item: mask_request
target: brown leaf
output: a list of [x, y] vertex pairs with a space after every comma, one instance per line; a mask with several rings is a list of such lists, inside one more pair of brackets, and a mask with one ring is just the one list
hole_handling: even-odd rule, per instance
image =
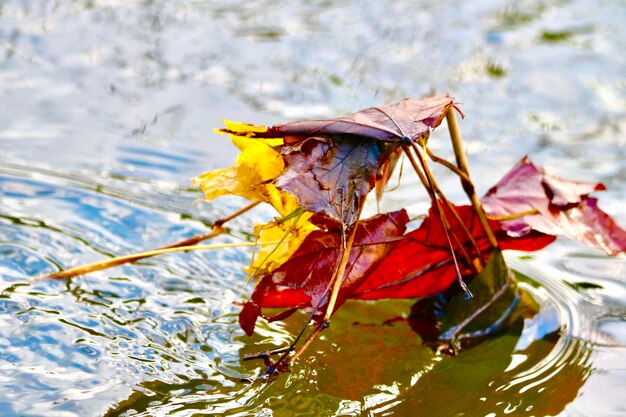
[[407, 142], [427, 138], [432, 130], [439, 125], [454, 102], [448, 94], [442, 94], [417, 100], [407, 99], [385, 106], [368, 108], [347, 116], [325, 120], [300, 121], [272, 126], [268, 128], [229, 122], [220, 132], [247, 138], [281, 139], [282, 145], [275, 147], [280, 151], [286, 170], [268, 182], [296, 197], [300, 206], [316, 214], [313, 223], [331, 228], [339, 224], [346, 232], [356, 222], [365, 197], [376, 184], [378, 189], [377, 198], [389, 178], [399, 154], [399, 147]]
[[296, 196], [301, 207], [343, 225], [351, 225], [356, 222], [363, 201], [374, 185], [381, 152], [381, 144], [371, 140], [363, 141], [344, 136], [339, 136], [332, 139], [321, 137], [310, 137], [294, 146], [284, 146], [281, 152], [287, 169], [275, 181], [275, 185], [280, 189]]
[[[416, 100], [412, 99], [405, 99], [399, 102], [379, 107], [371, 107], [343, 117], [324, 120], [315, 120], [286, 123], [269, 127], [265, 132], [250, 133], [250, 137], [267, 138], [283, 138], [287, 144], [299, 142], [309, 137], [318, 136], [350, 135], [387, 142], [401, 143], [406, 135], [415, 143], [418, 139], [428, 137], [430, 131], [440, 125], [448, 110], [454, 105], [453, 98], [446, 94], [441, 94]], [[221, 130], [226, 133], [236, 133], [225, 129]]]

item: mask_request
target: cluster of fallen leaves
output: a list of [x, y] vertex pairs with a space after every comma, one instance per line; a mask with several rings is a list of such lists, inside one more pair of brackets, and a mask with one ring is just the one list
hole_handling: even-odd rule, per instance
[[[330, 313], [335, 311], [348, 299], [373, 300], [385, 298], [422, 298], [444, 291], [456, 282], [459, 273], [468, 280], [477, 276], [492, 254], [504, 250], [536, 251], [553, 242], [556, 235], [565, 235], [614, 255], [626, 249], [626, 233], [603, 211], [589, 194], [604, 189], [602, 184], [569, 181], [550, 175], [525, 157], [480, 199], [490, 227], [497, 239], [497, 248], [491, 244], [474, 206], [451, 206], [433, 198], [433, 205], [417, 229], [407, 231], [408, 215], [403, 209], [360, 220], [360, 215], [366, 196], [375, 188], [379, 199], [404, 148], [412, 144], [425, 144], [431, 132], [455, 106], [452, 98], [445, 94], [419, 100], [405, 100], [388, 106], [369, 108], [347, 116], [334, 119], [294, 122], [268, 127], [229, 122], [219, 132], [228, 134], [241, 152], [233, 167], [208, 172], [195, 179], [209, 200], [228, 193], [273, 205], [280, 216], [269, 223], [254, 227], [260, 249], [248, 273], [259, 281], [249, 300], [244, 303], [239, 318], [241, 326], [248, 335], [252, 334], [259, 316], [271, 321], [285, 318], [299, 309], [309, 311], [318, 323], [326, 315], [334, 281], [339, 280], [340, 287]], [[272, 316], [266, 316], [266, 309], [283, 309]], [[450, 223], [444, 230], [443, 217]]]

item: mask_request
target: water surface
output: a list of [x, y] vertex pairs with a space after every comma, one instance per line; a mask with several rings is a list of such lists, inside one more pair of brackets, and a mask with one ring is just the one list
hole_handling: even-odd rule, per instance
[[[604, 182], [610, 190], [601, 196], [601, 206], [626, 226], [626, 83], [626, 9], [621, 1], [372, 2], [168, 1], [30, 1], [0, 0], [0, 412], [3, 416], [244, 415], [506, 415], [620, 416], [626, 414], [623, 392], [626, 387], [626, 262], [564, 239], [532, 257], [509, 256], [529, 301], [538, 304], [539, 315], [515, 322], [507, 331], [453, 358], [433, 354], [401, 318], [408, 315], [412, 301], [348, 302], [327, 332], [288, 373], [275, 380], [244, 384], [239, 380], [259, 374], [260, 364], [240, 361], [243, 354], [285, 344], [298, 331], [303, 315], [283, 324], [262, 324], [251, 340], [237, 326], [238, 302], [253, 290], [243, 279], [249, 252], [243, 249], [170, 255], [97, 273], [64, 282], [31, 278], [65, 267], [166, 244], [205, 231], [209, 222], [245, 204], [229, 197], [213, 203], [195, 202], [202, 195], [190, 186], [190, 178], [204, 171], [231, 164], [237, 152], [227, 139], [211, 133], [223, 118], [266, 124], [300, 118], [329, 117], [400, 99], [447, 91], [459, 99], [467, 116], [462, 125], [476, 187], [483, 192], [525, 154], [559, 174], [578, 179]], [[415, 181], [405, 174], [404, 182], [383, 204], [384, 210], [406, 206], [415, 214], [425, 209], [428, 197], [416, 194]], [[252, 223], [266, 220], [273, 213], [262, 208], [233, 222], [218, 242], [241, 241]], [[464, 197], [454, 178], [442, 169], [435, 169], [442, 186], [456, 202]], [[432, 148], [444, 157], [451, 154], [444, 129], [433, 134]]]

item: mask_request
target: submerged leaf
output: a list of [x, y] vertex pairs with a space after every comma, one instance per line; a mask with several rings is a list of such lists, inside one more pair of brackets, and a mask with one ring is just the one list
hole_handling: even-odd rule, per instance
[[548, 174], [525, 157], [497, 184], [481, 199], [486, 212], [492, 216], [501, 216], [512, 215], [536, 209], [536, 214], [501, 221], [502, 228], [513, 236], [522, 236], [534, 231], [555, 235], [563, 235], [600, 249], [612, 255], [626, 250], [626, 231], [620, 228], [612, 218], [598, 207], [596, 199], [588, 196], [591, 192], [606, 190], [602, 183], [588, 183], [566, 180]]
[[[462, 291], [450, 289], [434, 296], [419, 301], [412, 307], [409, 322], [427, 344], [432, 344], [436, 347], [452, 347], [452, 353], [469, 341], [486, 336], [504, 327], [512, 311], [518, 302], [517, 285], [508, 268], [500, 250], [495, 250], [491, 254], [484, 268], [469, 285], [470, 291], [475, 294], [474, 298], [468, 301]], [[452, 345], [439, 345], [444, 342], [451, 343]]]

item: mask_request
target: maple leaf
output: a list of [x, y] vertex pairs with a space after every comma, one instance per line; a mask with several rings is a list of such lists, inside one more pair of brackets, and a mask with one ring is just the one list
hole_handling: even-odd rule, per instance
[[[265, 131], [249, 132], [250, 137], [265, 138], [283, 138], [286, 144], [293, 144], [313, 136], [353, 135], [362, 138], [394, 143], [404, 142], [406, 137], [413, 142], [427, 138], [433, 128], [438, 127], [448, 111], [454, 104], [454, 99], [447, 94], [441, 94], [420, 99], [405, 99], [399, 102], [383, 106], [369, 108], [341, 117], [331, 119], [302, 121], [281, 124], [269, 127]], [[221, 132], [237, 134], [237, 131], [226, 127]]]
[[[427, 217], [423, 221], [419, 228], [407, 234], [397, 242], [384, 260], [380, 262], [363, 283], [353, 291], [351, 298], [366, 300], [373, 300], [385, 298], [423, 298], [444, 291], [457, 280], [454, 263], [441, 221], [436, 209], [431, 207]], [[540, 250], [555, 240], [554, 236], [534, 232], [521, 237], [514, 237], [502, 232], [498, 223], [490, 220], [491, 229], [495, 232], [502, 250], [511, 249], [526, 251]], [[459, 256], [459, 267], [462, 275], [470, 280], [476, 275], [473, 269], [474, 261], [479, 255], [458, 221], [451, 214], [448, 208], [443, 207], [451, 226], [451, 233], [458, 238], [454, 247], [455, 252], [461, 254], [463, 249], [470, 259]], [[465, 205], [454, 207], [459, 217], [470, 233], [481, 251], [480, 256], [485, 261], [489, 259], [492, 249], [473, 207]]]
[[[330, 281], [337, 266], [341, 252], [341, 234], [339, 229], [327, 232], [314, 231], [308, 235], [304, 242], [288, 261], [273, 271], [262, 276], [250, 299], [245, 305], [239, 317], [239, 322], [248, 335], [252, 334], [257, 319], [262, 313], [262, 308], [277, 308], [288, 307], [323, 312], [328, 301]], [[387, 254], [396, 239], [404, 233], [408, 218], [406, 211], [402, 210], [394, 213], [379, 215], [361, 222], [357, 225], [354, 243], [350, 253], [345, 276], [335, 309], [342, 304], [352, 291]], [[273, 319], [282, 318], [296, 310], [291, 309]]]
[[[584, 243], [599, 247], [613, 247], [614, 251], [623, 246], [625, 232], [605, 213], [597, 209], [596, 200], [587, 196], [589, 192], [605, 189], [602, 185], [573, 182], [550, 176], [525, 159], [487, 193], [485, 198], [492, 213], [513, 214], [530, 209], [538, 210], [537, 214], [499, 221], [489, 219], [489, 225], [498, 238], [499, 250], [537, 251], [556, 240], [555, 234], [565, 234]], [[349, 269], [341, 288], [341, 301], [350, 298], [368, 300], [387, 298], [424, 298], [447, 290], [457, 279], [454, 262], [437, 209], [432, 208], [417, 229], [385, 242], [384, 250], [372, 259], [373, 264], [360, 263], [357, 276]], [[309, 309], [326, 294], [332, 270], [340, 251], [338, 231], [326, 233], [319, 231], [311, 235], [301, 247], [303, 257], [295, 256], [272, 274], [266, 275], [240, 315], [241, 326], [250, 334], [262, 308], [289, 308], [286, 313], [282, 313], [272, 319], [280, 319], [297, 309]], [[460, 220], [455, 219], [447, 205], [440, 205], [450, 224], [450, 233], [455, 236], [453, 248], [458, 255], [460, 272], [471, 283], [476, 277], [476, 259], [480, 258], [488, 264], [494, 250], [487, 238], [473, 206], [453, 206]], [[468, 230], [476, 244], [472, 243], [461, 224]], [[355, 239], [356, 251], [361, 240]], [[370, 220], [362, 220], [370, 227]], [[530, 181], [529, 186], [524, 186], [524, 181]], [[592, 216], [585, 219], [590, 209]], [[301, 267], [308, 272], [303, 275]]]
[[218, 132], [234, 135], [243, 135], [249, 138], [273, 139], [280, 138], [284, 144], [276, 148], [281, 152], [286, 169], [272, 181], [277, 188], [288, 192], [296, 197], [301, 207], [316, 214], [312, 222], [325, 227], [335, 227], [334, 223], [340, 224], [347, 231], [357, 220], [364, 200], [375, 184], [381, 191], [390, 175], [398, 155], [397, 149], [408, 141], [417, 141], [428, 137], [432, 129], [438, 126], [454, 103], [449, 95], [443, 94], [418, 100], [407, 99], [390, 105], [365, 109], [347, 116], [325, 120], [316, 120], [286, 123], [265, 128], [248, 125], [227, 126]]
[[[287, 220], [274, 220], [264, 225], [260, 225], [255, 228], [255, 234], [262, 247], [252, 267], [254, 271], [263, 269], [272, 270], [288, 259], [297, 249], [307, 235], [316, 228], [309, 220], [313, 213], [301, 212], [296, 197], [279, 189], [270, 182], [286, 169], [280, 154], [271, 145], [281, 145], [282, 140], [264, 141], [248, 138], [251, 134], [263, 131], [267, 128], [225, 121], [228, 128], [239, 133], [230, 135], [231, 140], [241, 151], [232, 167], [207, 172], [193, 179], [205, 194], [206, 200], [211, 200], [220, 196], [229, 194], [236, 195], [249, 199], [269, 203]], [[265, 245], [267, 241], [281, 240], [281, 244]], [[300, 211], [300, 215], [295, 218], [288, 218], [292, 213]]]
[[600, 249], [611, 255], [615, 255], [626, 250], [626, 231], [620, 228], [612, 218], [598, 207], [597, 199], [588, 196], [591, 192], [606, 190], [602, 183], [590, 183], [565, 180], [549, 174], [532, 163], [529, 158], [525, 157], [506, 174], [503, 179], [490, 189], [482, 199], [484, 209], [490, 216], [504, 216], [534, 210], [536, 214], [501, 221], [501, 227], [513, 236], [523, 236], [533, 230], [551, 235], [563, 235]]

